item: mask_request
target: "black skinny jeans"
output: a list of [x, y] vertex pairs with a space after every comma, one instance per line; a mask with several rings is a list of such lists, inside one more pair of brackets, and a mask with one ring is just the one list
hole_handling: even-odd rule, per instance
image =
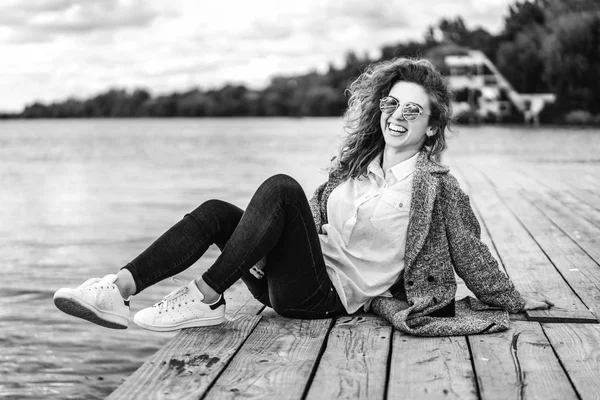
[[[216, 261], [202, 276], [206, 283], [220, 294], [241, 278], [255, 298], [281, 315], [296, 318], [326, 318], [346, 313], [327, 274], [318, 235], [306, 196], [298, 182], [286, 175], [275, 175], [264, 182], [257, 190], [245, 211], [231, 204], [218, 200], [210, 200], [205, 202], [162, 235], [140, 255], [124, 267], [130, 271], [135, 281], [138, 292], [164, 279], [179, 273], [188, 268], [202, 256], [211, 244], [216, 244], [222, 251]], [[265, 255], [267, 260], [263, 278], [257, 278], [248, 271]]]

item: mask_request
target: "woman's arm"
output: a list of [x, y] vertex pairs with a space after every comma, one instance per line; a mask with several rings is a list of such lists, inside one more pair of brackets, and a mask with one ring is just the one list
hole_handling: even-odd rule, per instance
[[452, 196], [448, 196], [451, 200], [447, 207], [446, 231], [452, 259], [456, 272], [465, 282], [467, 286], [481, 301], [495, 306], [499, 306], [512, 313], [523, 311], [525, 306], [535, 307], [539, 305], [523, 298], [515, 288], [511, 280], [500, 270], [497, 262], [493, 257], [487, 246], [480, 239], [480, 226], [474, 213], [467, 195], [456, 184], [452, 191]]

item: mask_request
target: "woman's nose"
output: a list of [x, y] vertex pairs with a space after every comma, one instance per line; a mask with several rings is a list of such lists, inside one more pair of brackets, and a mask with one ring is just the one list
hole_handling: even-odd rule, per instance
[[404, 120], [403, 113], [401, 107], [398, 107], [394, 112], [393, 114], [392, 112], [392, 117], [399, 120]]

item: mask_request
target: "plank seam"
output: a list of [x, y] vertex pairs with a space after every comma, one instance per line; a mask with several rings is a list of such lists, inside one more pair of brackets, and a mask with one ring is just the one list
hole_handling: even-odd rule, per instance
[[386, 364], [386, 375], [385, 379], [383, 399], [386, 400], [388, 399], [389, 382], [391, 374], [391, 370], [393, 350], [393, 345], [396, 328], [391, 327], [391, 333], [389, 341], [390, 341], [389, 346], [388, 356]]
[[[533, 203], [529, 199], [525, 198], [527, 202], [543, 214], [548, 220], [553, 225], [559, 230], [574, 244], [597, 265], [600, 266], [600, 264], [583, 248], [564, 230], [558, 225], [553, 221], [550, 218], [547, 214]], [[556, 266], [549, 256], [533, 236], [529, 231], [517, 217], [520, 223], [540, 248], [543, 253], [547, 257], [566, 283], [585, 306], [589, 309], [590, 308], [579, 295], [576, 290], [572, 287], [566, 278]]]
[[473, 352], [471, 346], [470, 338], [471, 337], [467, 336], [465, 337], [469, 354], [469, 356], [474, 377], [475, 382], [475, 386], [477, 393], [477, 397], [481, 400], [482, 397], [480, 383], [479, 385], [479, 380], [475, 363]]
[[[544, 249], [515, 212], [506, 202], [504, 198], [487, 174], [480, 169], [476, 168], [480, 174], [493, 188], [501, 202], [509, 212], [518, 222], [526, 232], [529, 237], [531, 238], [541, 251], [574, 294], [589, 311], [591, 309], [572, 286]], [[545, 217], [553, 224], [556, 225], [547, 215], [540, 210]], [[538, 208], [526, 198], [525, 199], [526, 201], [536, 208]], [[575, 243], [570, 236], [567, 235], [572, 242]], [[590, 257], [589, 254], [585, 253]], [[563, 231], [563, 233], [567, 233]]]
[[[232, 354], [227, 363], [225, 363], [219, 372], [214, 378], [211, 383], [207, 385], [206, 389], [203, 394], [199, 398], [199, 400], [204, 400], [210, 391], [214, 386], [221, 376], [227, 369], [254, 331], [258, 326], [262, 319], [261, 315], [258, 321], [257, 321], [252, 329], [248, 331], [248, 333], [246, 337], [243, 341], [238, 347], [236, 351]], [[267, 307], [263, 307], [261, 311]], [[259, 313], [255, 314], [259, 316]]]
[[542, 213], [555, 226], [562, 232], [578, 247], [597, 265], [600, 266], [600, 262], [598, 261], [583, 248], [568, 232], [555, 222], [539, 207], [525, 197], [525, 201], [526, 200]]
[[326, 333], [320, 349], [316, 357], [303, 392], [300, 400], [305, 400], [307, 397], [317, 371], [321, 361], [322, 357], [325, 352], [327, 347], [330, 334], [333, 329], [338, 318], [337, 317], [330, 319], [330, 324]]
[[578, 399], [578, 400], [582, 400], [582, 397], [574, 383], [571, 378], [557, 351], [555, 349], [552, 343], [545, 330], [545, 323], [540, 323], [541, 328], [543, 333], [551, 348], [559, 364], [563, 370], [576, 395]]
[[[590, 207], [592, 208], [600, 211], [594, 204], [592, 204], [579, 196], [572, 191], [574, 189], [584, 190], [586, 189], [576, 187], [570, 182], [566, 182], [569, 187], [570, 185], [571, 189], [566, 191], [568, 192], [568, 193], [575, 198], [576, 198], [585, 203]], [[525, 171], [518, 167], [516, 169], [524, 175], [528, 176], [531, 179], [535, 180], [536, 178], [529, 173]], [[549, 187], [545, 182], [541, 182], [544, 187], [545, 185], [548, 189], [552, 190], [553, 188]]]

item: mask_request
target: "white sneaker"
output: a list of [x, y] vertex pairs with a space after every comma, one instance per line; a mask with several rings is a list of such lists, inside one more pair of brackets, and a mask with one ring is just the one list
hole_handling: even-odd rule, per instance
[[218, 301], [211, 305], [203, 303], [204, 296], [198, 289], [193, 279], [188, 285], [182, 287], [166, 296], [165, 298], [151, 307], [142, 310], [135, 314], [134, 318], [134, 322], [139, 326], [146, 329], [156, 331], [170, 331], [184, 328], [216, 325], [225, 321], [225, 301], [222, 294]]
[[110, 274], [102, 278], [93, 278], [88, 280], [81, 285], [74, 289], [68, 288], [61, 288], [54, 295], [54, 303], [60, 310], [70, 315], [81, 318], [105, 327], [116, 329], [126, 329], [128, 325], [130, 309], [129, 302], [122, 297], [118, 288], [114, 283], [118, 277], [114, 274]]

